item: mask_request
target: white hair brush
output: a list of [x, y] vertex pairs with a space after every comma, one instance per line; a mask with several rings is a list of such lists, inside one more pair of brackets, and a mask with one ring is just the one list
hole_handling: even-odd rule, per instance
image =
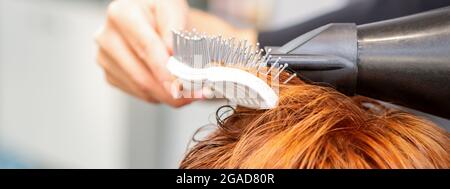
[[[198, 33], [195, 30], [191, 32], [185, 32], [173, 31], [174, 41], [174, 54], [169, 60], [167, 67], [171, 74], [177, 77], [182, 86], [183, 95], [188, 95], [205, 88], [212, 92], [208, 98], [226, 98], [232, 103], [242, 106], [255, 109], [267, 109], [274, 108], [278, 102], [278, 83], [280, 74], [287, 68], [287, 64], [283, 64], [279, 63], [279, 59], [269, 67], [266, 67], [271, 58], [270, 49], [264, 56], [262, 49], [254, 48], [245, 41], [235, 41], [233, 38], [229, 39], [225, 39], [220, 36], [208, 36]], [[282, 83], [286, 83], [296, 75], [292, 74], [288, 79]]]

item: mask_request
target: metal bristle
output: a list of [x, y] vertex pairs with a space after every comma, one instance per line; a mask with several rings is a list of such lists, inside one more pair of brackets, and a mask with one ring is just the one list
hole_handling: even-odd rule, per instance
[[264, 74], [267, 75], [277, 66], [278, 66], [278, 65], [274, 63], [275, 64], [272, 64], [268, 71]]
[[292, 73], [294, 74], [290, 74], [292, 75], [282, 83], [285, 84], [286, 84], [290, 81], [295, 77], [298, 75], [296, 73]]
[[283, 64], [285, 65], [280, 66], [278, 70], [277, 69], [276, 74], [273, 79], [277, 79], [280, 75], [288, 66], [288, 64]]

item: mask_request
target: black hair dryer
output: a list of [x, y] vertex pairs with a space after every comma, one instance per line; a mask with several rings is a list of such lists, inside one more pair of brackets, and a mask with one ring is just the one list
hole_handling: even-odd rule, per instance
[[292, 70], [296, 72], [302, 78], [313, 83], [330, 85], [346, 95], [353, 95], [358, 94], [411, 108], [446, 118], [450, 118], [450, 7], [443, 8], [413, 15], [359, 26], [351, 23], [340, 23], [330, 24], [311, 31], [293, 40], [281, 47], [272, 47], [272, 58], [269, 65], [275, 61], [277, 57], [281, 57], [282, 62], [286, 62]]

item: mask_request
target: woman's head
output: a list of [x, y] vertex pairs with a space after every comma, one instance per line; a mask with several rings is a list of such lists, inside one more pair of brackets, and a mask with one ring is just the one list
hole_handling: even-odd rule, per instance
[[218, 122], [219, 127], [204, 140], [200, 141], [190, 150], [181, 164], [181, 168], [450, 168], [450, 142], [448, 133], [430, 122], [407, 113], [387, 109], [373, 101], [363, 97], [350, 98], [329, 88], [305, 84], [297, 80], [286, 86], [281, 86], [279, 104], [275, 109], [267, 110], [253, 110], [240, 107], [233, 109], [233, 114]]

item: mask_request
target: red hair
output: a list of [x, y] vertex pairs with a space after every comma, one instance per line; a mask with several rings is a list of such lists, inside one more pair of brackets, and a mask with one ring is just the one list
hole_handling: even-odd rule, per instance
[[198, 142], [187, 154], [181, 164], [180, 168], [446, 168], [450, 168], [449, 147], [449, 135], [445, 130], [422, 118], [401, 111], [388, 109], [365, 97], [348, 97], [330, 88], [305, 84], [298, 80], [294, 80], [288, 85], [280, 86], [280, 96], [278, 108], [268, 110], [253, 110], [240, 107], [233, 109], [234, 113], [223, 120], [219, 120], [218, 128], [204, 140]]

